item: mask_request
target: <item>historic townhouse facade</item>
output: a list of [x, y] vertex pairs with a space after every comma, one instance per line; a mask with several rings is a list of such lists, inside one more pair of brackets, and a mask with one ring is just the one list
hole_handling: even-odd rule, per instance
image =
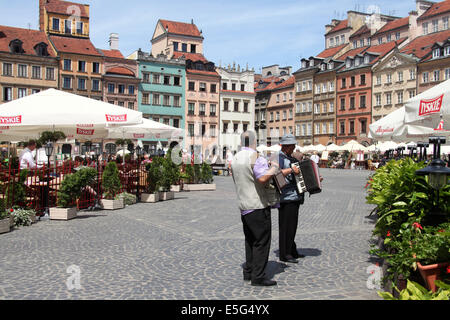
[[55, 52], [49, 43], [45, 33], [40, 31], [9, 27], [4, 26], [0, 26], [0, 87], [1, 97], [0, 104], [51, 88], [58, 88], [58, 59]]
[[294, 114], [295, 93], [294, 91], [295, 77], [291, 75], [291, 77], [277, 85], [271, 90], [271, 94], [267, 106], [266, 115], [267, 113], [267, 125], [268, 135], [267, 140], [268, 144], [273, 145], [278, 144], [281, 137], [287, 133], [294, 134], [295, 119]]
[[[139, 77], [141, 81], [138, 86], [138, 111], [142, 112], [145, 118], [179, 128], [185, 129], [185, 92], [186, 70], [186, 63], [184, 59], [170, 59], [162, 53], [155, 57], [140, 50], [135, 53], [134, 57], [137, 61], [139, 69]], [[143, 140], [144, 150], [154, 152], [157, 148], [158, 140], [163, 147], [168, 147], [168, 139], [156, 139]]]
[[229, 66], [225, 68], [220, 67], [215, 69], [221, 78], [220, 89], [220, 99], [219, 110], [220, 114], [219, 137], [219, 155], [225, 158], [226, 150], [237, 151], [241, 143], [240, 138], [240, 134], [248, 130], [254, 130], [255, 112], [254, 74], [255, 72], [247, 69], [241, 70], [239, 65], [236, 69], [234, 64], [233, 67]]
[[319, 70], [319, 63], [324, 60], [312, 57], [309, 59], [301, 59], [301, 68], [294, 73], [295, 79], [295, 135], [299, 145], [304, 146], [313, 144], [313, 112], [314, 84], [313, 84], [315, 75]]

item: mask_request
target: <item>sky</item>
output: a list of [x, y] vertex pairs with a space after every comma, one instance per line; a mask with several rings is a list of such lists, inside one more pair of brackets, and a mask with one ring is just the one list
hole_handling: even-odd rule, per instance
[[[407, 16], [410, 11], [415, 10], [415, 0], [394, 1], [390, 0], [276, 0], [190, 0], [151, 1], [147, 0], [74, 0], [72, 2], [90, 4], [90, 38], [96, 48], [109, 49], [109, 33], [119, 33], [119, 49], [126, 56], [140, 48], [147, 53], [151, 50], [151, 39], [158, 19], [163, 19], [190, 23], [192, 19], [204, 35], [204, 56], [218, 66], [239, 65], [244, 68], [247, 64], [259, 74], [262, 67], [277, 64], [281, 67], [291, 66], [294, 73], [300, 66], [300, 59], [316, 55], [324, 50], [324, 41], [325, 25], [330, 23], [332, 19], [346, 19], [348, 10], [367, 12], [378, 7], [381, 13], [402, 17]], [[38, 9], [39, 0], [0, 0], [0, 25], [24, 28], [38, 29], [39, 16]]]

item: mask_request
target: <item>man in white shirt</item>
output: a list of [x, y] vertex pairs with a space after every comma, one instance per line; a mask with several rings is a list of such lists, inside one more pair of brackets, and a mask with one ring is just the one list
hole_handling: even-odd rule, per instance
[[311, 161], [312, 159], [318, 166], [319, 164], [320, 159], [317, 153], [317, 151], [313, 152], [315, 153], [310, 157]]
[[36, 141], [32, 140], [30, 140], [27, 145], [22, 154], [20, 157], [20, 168], [23, 169], [32, 169], [37, 168], [37, 165], [33, 156], [32, 153], [36, 148]]

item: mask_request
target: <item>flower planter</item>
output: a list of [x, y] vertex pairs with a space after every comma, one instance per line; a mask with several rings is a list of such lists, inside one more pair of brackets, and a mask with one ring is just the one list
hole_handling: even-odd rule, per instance
[[173, 192], [180, 192], [182, 190], [181, 185], [171, 185], [171, 187], [170, 191]]
[[423, 265], [418, 262], [417, 264], [419, 271], [427, 286], [429, 290], [433, 291], [431, 292], [436, 292], [436, 288], [435, 283], [436, 280], [440, 280], [440, 276], [441, 270], [445, 268], [450, 265], [450, 262], [447, 262], [429, 265]]
[[102, 208], [105, 210], [113, 210], [120, 209], [124, 208], [124, 202], [123, 198], [119, 198], [121, 199], [114, 200], [102, 199], [101, 202]]
[[52, 207], [54, 208], [50, 208], [50, 219], [53, 220], [69, 220], [77, 217], [77, 209], [76, 207], [68, 208], [62, 208]]
[[159, 200], [161, 201], [170, 200], [174, 199], [174, 192], [170, 191], [171, 192], [159, 192]]
[[11, 228], [11, 225], [10, 220], [11, 219], [8, 218], [0, 220], [0, 234], [10, 232]]
[[154, 203], [159, 201], [159, 194], [158, 192], [156, 193], [149, 194], [147, 193], [142, 193], [141, 196], [141, 202], [150, 203]]
[[216, 184], [185, 184], [183, 188], [184, 191], [215, 191], [216, 189]]

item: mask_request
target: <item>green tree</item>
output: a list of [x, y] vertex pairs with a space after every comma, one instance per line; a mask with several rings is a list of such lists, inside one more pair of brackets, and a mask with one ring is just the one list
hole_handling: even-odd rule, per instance
[[115, 162], [109, 162], [106, 167], [102, 175], [102, 187], [104, 191], [105, 198], [109, 200], [113, 200], [115, 196], [120, 190], [122, 186], [119, 175], [119, 171]]

